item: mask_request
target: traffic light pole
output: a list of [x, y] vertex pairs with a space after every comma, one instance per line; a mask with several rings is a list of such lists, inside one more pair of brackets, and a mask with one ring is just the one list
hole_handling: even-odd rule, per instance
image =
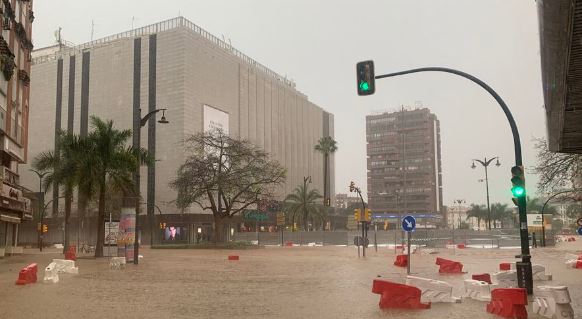
[[[442, 72], [454, 74], [468, 79], [477, 84], [488, 92], [498, 103], [505, 114], [511, 129], [513, 137], [515, 157], [515, 166], [523, 166], [522, 159], [521, 144], [518, 130], [514, 119], [511, 112], [506, 104], [500, 96], [489, 86], [484, 82], [477, 78], [467, 73], [453, 69], [441, 67], [426, 67], [375, 76], [375, 79], [385, 78], [421, 72]], [[531, 259], [528, 236], [526, 208], [526, 200], [525, 196], [519, 196], [518, 201], [519, 221], [521, 245], [521, 255], [515, 257], [523, 260], [517, 263], [518, 279], [518, 283], [519, 287], [527, 289], [528, 294], [533, 294], [533, 284]]]

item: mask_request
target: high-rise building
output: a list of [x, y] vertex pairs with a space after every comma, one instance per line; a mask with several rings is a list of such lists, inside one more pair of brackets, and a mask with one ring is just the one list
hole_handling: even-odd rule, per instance
[[22, 188], [20, 181], [21, 170], [18, 165], [27, 162], [30, 77], [30, 55], [33, 48], [31, 38], [34, 15], [32, 9], [33, 1], [11, 0], [4, 0], [0, 5], [2, 32], [0, 38], [0, 66], [2, 73], [0, 77], [0, 177], [1, 181], [0, 198], [0, 257], [19, 252], [18, 243], [19, 226], [23, 221], [32, 219], [31, 204], [30, 200], [24, 197], [26, 190]]
[[424, 218], [424, 223], [436, 224], [443, 214], [442, 191], [440, 137], [440, 130], [438, 118], [426, 108], [407, 110], [403, 108], [401, 111], [366, 116], [367, 143], [368, 193], [369, 206], [376, 216], [384, 216], [396, 222], [396, 218], [408, 214], [415, 215], [420, 218]]
[[335, 207], [338, 208], [348, 208], [350, 205], [355, 204], [361, 204], [361, 200], [360, 200], [359, 196], [349, 196], [349, 194], [345, 194], [339, 193], [335, 195], [336, 200], [335, 203]]
[[[333, 115], [308, 100], [307, 96], [296, 89], [294, 82], [276, 73], [183, 17], [176, 18], [72, 47], [62, 45], [35, 51], [31, 76], [38, 86], [31, 96], [31, 103], [36, 111], [31, 117], [31, 132], [36, 138], [30, 145], [30, 156], [55, 148], [55, 129], [62, 129], [78, 134], [90, 132], [89, 119], [92, 114], [103, 119], [113, 119], [117, 129], [136, 129], [134, 119], [141, 109], [141, 117], [157, 108], [166, 108], [165, 115], [170, 124], [160, 125], [153, 117], [141, 131], [141, 146], [148, 149], [156, 160], [155, 164], [141, 169], [141, 193], [144, 205], [141, 211], [153, 215], [156, 204], [164, 215], [181, 213], [172, 202], [178, 194], [167, 185], [175, 178], [178, 169], [188, 155], [180, 144], [189, 135], [218, 126], [230, 135], [247, 139], [261, 147], [287, 169], [287, 183], [279, 190], [277, 199], [281, 200], [298, 185], [303, 183], [303, 176], [311, 176], [312, 186], [323, 193], [323, 155], [313, 149], [320, 137], [334, 135]], [[62, 211], [62, 205], [53, 191], [54, 207], [48, 207], [47, 214]], [[332, 154], [330, 165], [330, 194], [334, 193], [334, 165]], [[35, 185], [34, 176], [30, 173], [25, 176], [27, 185]], [[200, 213], [202, 209], [193, 206], [184, 213]]]

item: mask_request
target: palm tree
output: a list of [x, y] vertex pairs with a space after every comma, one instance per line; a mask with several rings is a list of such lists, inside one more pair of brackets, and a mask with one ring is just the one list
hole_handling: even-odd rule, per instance
[[481, 220], [487, 220], [488, 218], [488, 212], [485, 208], [484, 205], [471, 204], [471, 208], [467, 211], [467, 215], [466, 219], [472, 218], [476, 218], [478, 222], [478, 226], [480, 229]]
[[307, 184], [304, 185], [301, 185], [296, 188], [293, 193], [286, 196], [284, 203], [284, 210], [286, 211], [291, 222], [295, 223], [296, 222], [300, 223], [303, 227], [303, 229], [307, 231], [307, 225], [309, 220], [313, 221], [314, 218], [324, 219], [324, 213], [320, 205], [316, 204], [316, 200], [323, 198], [316, 189], [309, 190]]
[[500, 226], [503, 230], [504, 226], [504, 221], [511, 220], [512, 220], [513, 214], [512, 210], [508, 209], [508, 204], [495, 203], [491, 205], [491, 211], [492, 219], [495, 221], [500, 221]]
[[40, 153], [34, 160], [32, 166], [36, 169], [43, 172], [47, 172], [44, 186], [45, 190], [49, 189], [53, 184], [62, 185], [64, 189], [65, 211], [64, 222], [65, 226], [64, 233], [64, 251], [68, 250], [70, 239], [70, 219], [73, 194], [74, 188], [78, 185], [79, 181], [78, 175], [76, 174], [79, 154], [81, 154], [87, 150], [85, 141], [78, 136], [71, 133], [60, 131], [57, 137], [57, 144], [58, 152], [48, 151]]
[[319, 139], [318, 144], [315, 145], [314, 150], [318, 151], [324, 155], [324, 194], [323, 199], [324, 197], [324, 205], [326, 205], [327, 201], [330, 200], [330, 194], [328, 194], [328, 183], [329, 175], [328, 171], [329, 163], [329, 155], [334, 153], [338, 148], [337, 143], [331, 136], [326, 136]]
[[[104, 121], [92, 115], [91, 120], [92, 132], [85, 138], [92, 147], [79, 157], [77, 170], [79, 178], [79, 188], [86, 191], [95, 188], [98, 196], [98, 208], [97, 239], [95, 257], [103, 257], [105, 210], [107, 189], [110, 185], [115, 188], [122, 190], [125, 194], [135, 196], [132, 174], [138, 169], [140, 164], [148, 164], [153, 161], [144, 149], [136, 150], [127, 145], [132, 134], [131, 130], [118, 130], [113, 127], [113, 120]], [[142, 162], [138, 164], [138, 155]]]

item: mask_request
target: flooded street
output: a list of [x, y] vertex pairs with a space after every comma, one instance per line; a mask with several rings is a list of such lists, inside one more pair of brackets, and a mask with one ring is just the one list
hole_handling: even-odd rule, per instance
[[[127, 265], [125, 270], [110, 270], [107, 259], [98, 260], [83, 258], [78, 260], [80, 275], [60, 275], [61, 281], [56, 284], [41, 282], [26, 286], [16, 286], [14, 282], [20, 268], [30, 262], [39, 262], [39, 268], [44, 268], [52, 258], [59, 258], [56, 252], [39, 255], [37, 251], [29, 251], [23, 256], [7, 258], [0, 261], [0, 304], [7, 318], [277, 318], [469, 318], [496, 318], [485, 312], [485, 303], [467, 299], [459, 304], [433, 304], [431, 309], [417, 311], [381, 310], [377, 307], [380, 296], [371, 293], [372, 282], [378, 275], [403, 284], [407, 269], [393, 266], [395, 252], [384, 247], [375, 253], [373, 248], [368, 250], [366, 259], [358, 259], [355, 247], [268, 247], [264, 249], [237, 251], [193, 250], [155, 250], [143, 249], [144, 258], [139, 266]], [[411, 271], [418, 276], [443, 280], [453, 284], [457, 297], [462, 291], [462, 281], [472, 273], [495, 272], [502, 261], [514, 261], [518, 250], [510, 249], [478, 249], [450, 250], [442, 249], [436, 254], [413, 254]], [[548, 285], [568, 285], [577, 319], [582, 316], [582, 270], [567, 268], [564, 262], [564, 254], [581, 251], [581, 241], [570, 243], [559, 243], [557, 248], [533, 249], [533, 262], [545, 265], [555, 278]], [[465, 275], [438, 275], [438, 267], [434, 264], [436, 256], [461, 261], [464, 265]], [[240, 261], [226, 261], [229, 254], [239, 254]], [[534, 285], [543, 285], [547, 282], [535, 282]], [[39, 270], [39, 280], [44, 272]]]

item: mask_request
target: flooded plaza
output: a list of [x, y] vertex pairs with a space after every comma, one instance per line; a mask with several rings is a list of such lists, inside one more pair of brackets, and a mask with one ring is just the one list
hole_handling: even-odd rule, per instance
[[[469, 318], [497, 318], [485, 312], [486, 303], [466, 299], [457, 304], [433, 304], [429, 310], [382, 310], [377, 306], [380, 296], [371, 293], [372, 281], [379, 276], [395, 282], [404, 283], [407, 269], [393, 266], [396, 251], [385, 247], [368, 249], [366, 258], [358, 258], [356, 247], [283, 247], [269, 246], [263, 249], [241, 250], [194, 250], [182, 249], [142, 250], [144, 257], [139, 266], [129, 265], [123, 270], [110, 270], [108, 259], [78, 258], [79, 275], [61, 275], [60, 283], [42, 283], [43, 269], [53, 258], [62, 258], [55, 249], [42, 253], [28, 249], [24, 255], [0, 260], [0, 307], [5, 318], [163, 318]], [[432, 254], [425, 252], [413, 254], [411, 266], [413, 275], [447, 281], [455, 287], [455, 296], [461, 296], [463, 279], [469, 278], [471, 273], [497, 272], [499, 263], [515, 261], [516, 249], [468, 249], [441, 249]], [[552, 282], [535, 282], [534, 285], [568, 285], [577, 318], [582, 318], [582, 270], [569, 268], [564, 263], [564, 254], [580, 252], [582, 244], [578, 242], [559, 243], [556, 248], [532, 249], [534, 263], [544, 265], [553, 276]], [[19, 269], [31, 262], [37, 262], [39, 266], [39, 283], [23, 286], [14, 285]], [[435, 260], [437, 256], [462, 262], [467, 275], [439, 275]], [[227, 255], [240, 255], [240, 261], [227, 261]]]

